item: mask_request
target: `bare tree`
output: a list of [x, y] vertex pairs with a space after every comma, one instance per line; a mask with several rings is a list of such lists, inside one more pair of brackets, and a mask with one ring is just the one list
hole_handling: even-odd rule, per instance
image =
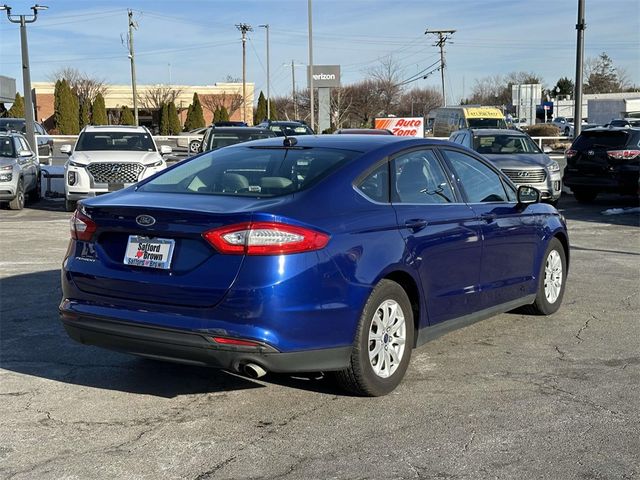
[[353, 101], [350, 90], [348, 88], [338, 87], [331, 90], [330, 106], [331, 124], [336, 129], [342, 128], [343, 124], [347, 121]]
[[401, 80], [399, 74], [401, 68], [391, 55], [380, 60], [379, 64], [368, 71], [368, 79], [373, 80], [378, 94], [380, 98], [380, 105], [382, 109], [382, 114], [393, 114], [403, 88], [400, 86]]
[[442, 96], [439, 90], [435, 88], [414, 88], [402, 94], [397, 111], [397, 115], [402, 116], [421, 116], [426, 117], [430, 111], [442, 105]]
[[369, 79], [353, 84], [347, 87], [352, 100], [349, 117], [349, 126], [354, 127], [368, 127], [372, 126], [374, 118], [384, 112], [384, 105], [379, 92], [378, 83], [372, 79]]
[[161, 108], [162, 105], [167, 104], [171, 102], [175, 102], [176, 98], [182, 93], [182, 89], [178, 89], [165, 85], [156, 85], [146, 89], [137, 96], [143, 108], [150, 109], [156, 109]]
[[92, 77], [82, 72], [75, 68], [70, 67], [66, 67], [58, 70], [49, 75], [49, 79], [54, 82], [61, 79], [65, 79], [78, 98], [81, 104], [86, 102], [93, 103], [98, 93], [105, 97], [108, 89], [104, 79]]
[[215, 111], [225, 107], [229, 113], [230, 116], [234, 114], [238, 109], [240, 109], [243, 103], [242, 96], [238, 93], [229, 93], [224, 91], [220, 94], [201, 95], [200, 98], [201, 105], [213, 114]]

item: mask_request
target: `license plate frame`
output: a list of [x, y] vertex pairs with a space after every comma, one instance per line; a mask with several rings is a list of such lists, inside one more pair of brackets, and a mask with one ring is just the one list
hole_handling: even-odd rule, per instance
[[129, 235], [123, 261], [125, 265], [164, 270], [170, 270], [175, 246], [175, 240], [173, 239], [150, 237], [139, 235]]

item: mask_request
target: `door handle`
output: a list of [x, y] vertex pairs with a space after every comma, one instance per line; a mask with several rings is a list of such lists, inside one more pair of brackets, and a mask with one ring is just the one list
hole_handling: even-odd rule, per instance
[[427, 226], [428, 225], [428, 221], [424, 219], [411, 219], [406, 221], [405, 222], [405, 228], [409, 229], [415, 232]]
[[488, 223], [490, 223], [494, 221], [497, 217], [497, 215], [493, 213], [486, 213], [480, 215], [480, 218]]

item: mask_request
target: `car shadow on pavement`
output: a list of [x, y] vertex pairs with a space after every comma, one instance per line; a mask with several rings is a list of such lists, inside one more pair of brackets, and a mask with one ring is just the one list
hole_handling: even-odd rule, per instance
[[294, 376], [270, 374], [257, 381], [217, 369], [157, 361], [77, 343], [68, 337], [58, 317], [58, 306], [61, 296], [59, 269], [0, 278], [0, 368], [21, 374], [82, 386], [169, 398], [184, 395], [261, 388], [270, 383], [298, 389], [337, 395], [343, 394], [334, 383], [318, 374]]
[[627, 197], [611, 194], [600, 194], [593, 202], [585, 204], [578, 203], [572, 195], [568, 194], [563, 194], [558, 207], [559, 211], [564, 215], [567, 220], [572, 220], [617, 225], [640, 227], [640, 213], [636, 210], [630, 210], [636, 208], [640, 205], [638, 197]]

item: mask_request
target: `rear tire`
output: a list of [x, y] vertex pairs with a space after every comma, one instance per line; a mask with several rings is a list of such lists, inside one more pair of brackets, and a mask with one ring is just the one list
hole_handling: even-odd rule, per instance
[[577, 202], [582, 203], [589, 203], [595, 200], [598, 194], [598, 191], [592, 189], [584, 188], [577, 188], [572, 190], [573, 194]]
[[566, 253], [563, 245], [558, 238], [554, 237], [549, 243], [540, 270], [536, 297], [535, 302], [525, 308], [526, 313], [537, 315], [549, 315], [555, 313], [561, 305], [565, 289], [567, 272], [566, 267]]
[[29, 198], [31, 202], [36, 202], [42, 199], [41, 190], [41, 177], [40, 172], [38, 172], [37, 181], [36, 180], [36, 185], [33, 191], [29, 193]]
[[25, 205], [25, 201], [24, 184], [23, 179], [19, 179], [16, 191], [16, 195], [13, 200], [9, 201], [9, 208], [12, 210], [22, 210]]
[[409, 363], [414, 343], [414, 323], [412, 307], [406, 292], [399, 284], [389, 280], [381, 280], [373, 290], [363, 310], [357, 329], [349, 366], [344, 370], [333, 373], [339, 385], [351, 393], [363, 396], [379, 396], [388, 394], [402, 381]]
[[197, 140], [192, 140], [189, 144], [189, 152], [193, 154], [195, 154], [199, 152], [200, 151], [201, 141]]

